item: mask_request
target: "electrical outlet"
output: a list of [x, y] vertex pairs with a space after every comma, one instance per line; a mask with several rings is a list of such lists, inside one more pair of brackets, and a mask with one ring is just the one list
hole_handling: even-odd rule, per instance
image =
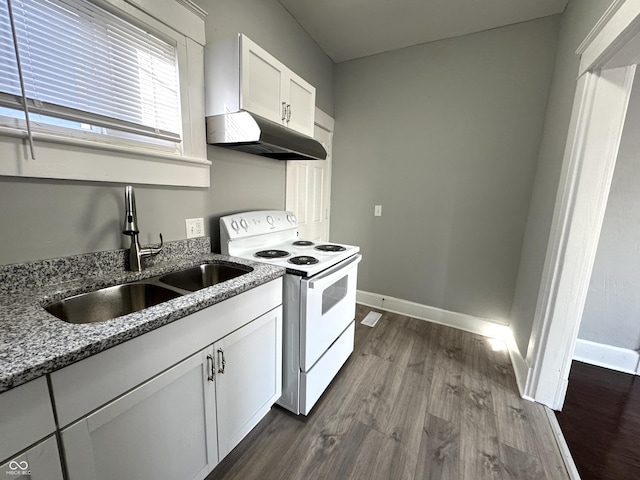
[[374, 216], [382, 216], [382, 205], [375, 205], [374, 208]]
[[186, 233], [186, 237], [187, 239], [191, 238], [200, 237], [204, 236], [204, 218], [194, 218], [192, 219], [185, 219]]

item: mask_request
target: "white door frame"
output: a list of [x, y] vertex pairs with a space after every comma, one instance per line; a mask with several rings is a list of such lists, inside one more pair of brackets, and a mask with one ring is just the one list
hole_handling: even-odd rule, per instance
[[555, 409], [560, 409], [564, 403], [570, 367], [588, 289], [625, 118], [635, 72], [635, 64], [640, 63], [640, 0], [623, 0], [614, 2], [576, 52], [581, 55], [579, 75], [550, 235], [531, 336], [526, 358], [529, 368], [523, 395]]

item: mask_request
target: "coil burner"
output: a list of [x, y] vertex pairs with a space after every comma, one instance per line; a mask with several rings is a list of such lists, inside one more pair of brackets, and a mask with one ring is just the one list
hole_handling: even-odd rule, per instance
[[255, 253], [255, 257], [257, 257], [267, 259], [272, 259], [283, 258], [289, 256], [290, 254], [289, 252], [282, 250], [264, 250]]
[[288, 261], [293, 264], [298, 265], [310, 265], [318, 263], [320, 261], [316, 258], [311, 256], [297, 256], [289, 259]]
[[319, 245], [315, 247], [315, 249], [324, 252], [341, 252], [346, 250], [346, 248], [340, 245], [329, 244], [325, 244], [323, 245]]
[[292, 245], [300, 247], [314, 246], [314, 242], [304, 240], [300, 240], [292, 243]]

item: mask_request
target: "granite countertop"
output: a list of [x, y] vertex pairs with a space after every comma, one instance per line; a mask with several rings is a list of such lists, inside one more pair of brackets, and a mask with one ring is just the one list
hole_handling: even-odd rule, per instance
[[[208, 239], [199, 243], [176, 242], [169, 251], [140, 273], [125, 271], [126, 250], [85, 255], [0, 267], [0, 393], [90, 356], [279, 277], [285, 273], [285, 269], [271, 265], [206, 252], [209, 246]], [[69, 296], [118, 284], [142, 280], [197, 265], [203, 263], [233, 263], [252, 267], [251, 272], [224, 282], [112, 320], [89, 324], [69, 324], [44, 311], [43, 305]]]

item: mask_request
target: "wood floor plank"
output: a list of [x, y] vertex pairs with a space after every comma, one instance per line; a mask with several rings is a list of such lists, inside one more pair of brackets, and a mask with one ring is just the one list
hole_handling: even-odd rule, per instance
[[436, 350], [433, 343], [437, 340], [437, 334], [433, 324], [425, 321], [417, 321], [408, 317], [401, 317], [405, 327], [413, 331], [417, 337], [413, 343], [407, 365], [407, 370], [422, 376], [421, 382], [430, 383], [434, 372], [436, 356]]
[[566, 478], [568, 474], [564, 460], [556, 442], [554, 434], [548, 419], [546, 411], [547, 407], [533, 402], [525, 402], [525, 408], [531, 420], [530, 423], [533, 429], [531, 435], [537, 439], [538, 451], [546, 478], [550, 480], [558, 478]]
[[528, 454], [527, 453], [511, 447], [507, 445], [501, 444], [502, 476], [504, 480], [540, 480], [545, 478], [541, 462], [539, 458]]
[[[392, 363], [386, 360], [378, 359], [371, 362], [375, 364], [375, 369], [371, 371], [367, 377], [367, 381], [362, 383], [362, 387], [359, 392], [360, 396], [355, 415], [358, 420], [365, 424], [382, 432], [385, 431], [388, 425], [390, 416], [395, 406], [402, 384], [404, 370], [399, 369]], [[374, 359], [378, 358], [375, 356], [370, 356]]]
[[437, 480], [460, 479], [460, 450], [459, 439], [460, 435], [459, 426], [455, 423], [444, 420], [432, 415], [426, 415], [414, 479]]
[[364, 348], [364, 352], [370, 354], [375, 355], [404, 369], [408, 364], [412, 346], [416, 338], [415, 332], [403, 326], [395, 320], [387, 312], [382, 317], [373, 329], [373, 333]]
[[[390, 414], [385, 434], [395, 442], [391, 446], [395, 453], [390, 459], [389, 469], [393, 476], [388, 478], [401, 479], [412, 479], [417, 465], [419, 452], [423, 434], [429, 394], [429, 385], [421, 381], [422, 376], [410, 371], [405, 370], [396, 403]], [[378, 469], [383, 469], [384, 465], [380, 465]]]
[[[323, 435], [316, 437], [310, 448], [306, 448], [308, 444], [304, 441], [300, 446], [300, 455], [289, 463], [293, 468], [290, 472], [282, 471], [279, 478], [319, 480], [331, 478], [354, 478], [355, 459], [359, 457], [367, 436], [374, 432], [371, 428], [352, 418], [344, 424], [339, 435]], [[378, 431], [374, 433], [383, 436]]]
[[455, 331], [439, 326], [435, 331], [437, 336], [433, 344], [435, 355], [435, 363], [431, 383], [430, 396], [428, 402], [428, 413], [448, 421], [459, 421], [464, 394], [464, 388], [462, 384], [462, 350], [459, 338]]
[[467, 479], [488, 480], [503, 480], [499, 444], [497, 436], [495, 432], [495, 427], [487, 429], [484, 425], [479, 424], [468, 418], [463, 418], [461, 422], [460, 431], [460, 442], [461, 478]]

